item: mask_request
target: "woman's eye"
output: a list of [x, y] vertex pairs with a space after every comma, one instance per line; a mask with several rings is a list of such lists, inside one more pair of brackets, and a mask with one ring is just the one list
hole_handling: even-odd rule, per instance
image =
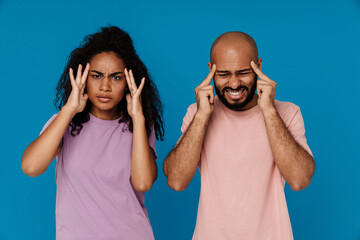
[[229, 75], [227, 74], [218, 74], [218, 76], [223, 77], [227, 77]]
[[100, 79], [101, 76], [99, 75], [91, 75], [92, 77], [96, 79]]
[[114, 76], [113, 79], [116, 80], [121, 80], [121, 76]]

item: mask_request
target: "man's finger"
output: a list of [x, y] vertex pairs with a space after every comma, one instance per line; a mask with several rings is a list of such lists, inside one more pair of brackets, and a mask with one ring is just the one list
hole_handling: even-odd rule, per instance
[[271, 80], [265, 80], [259, 79], [258, 81], [257, 79], [257, 84], [260, 85], [260, 84], [265, 85], [271, 86], [273, 89], [276, 89], [276, 82], [275, 82]]
[[211, 92], [209, 96], [209, 101], [212, 105], [214, 102], [214, 92]]
[[251, 61], [251, 66], [254, 71], [260, 79], [264, 79], [269, 80], [271, 79], [267, 77], [260, 69], [255, 63], [254, 61]]
[[210, 84], [212, 80], [212, 78], [213, 78], [216, 71], [216, 65], [214, 64], [213, 63], [212, 68], [210, 72], [206, 78], [204, 80], [199, 86], [200, 87], [206, 86]]

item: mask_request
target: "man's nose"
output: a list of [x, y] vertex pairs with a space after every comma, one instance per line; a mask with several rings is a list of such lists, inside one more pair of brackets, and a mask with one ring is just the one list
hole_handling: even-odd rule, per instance
[[104, 77], [100, 84], [100, 90], [105, 91], [111, 91], [111, 84], [109, 79], [107, 78], [109, 77]]
[[237, 77], [233, 75], [229, 80], [229, 87], [233, 89], [234, 89], [238, 88], [241, 84], [241, 80], [237, 78]]

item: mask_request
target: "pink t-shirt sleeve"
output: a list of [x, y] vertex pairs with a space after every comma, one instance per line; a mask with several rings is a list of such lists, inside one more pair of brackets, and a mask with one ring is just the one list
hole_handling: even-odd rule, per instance
[[183, 119], [183, 124], [182, 122], [181, 130], [182, 134], [177, 142], [176, 146], [178, 144], [186, 132], [190, 125], [194, 117], [197, 110], [197, 106], [196, 103], [192, 103], [187, 109], [187, 112]]
[[299, 107], [295, 105], [293, 105], [294, 111], [293, 109], [294, 114], [292, 118], [289, 123], [288, 128], [289, 131], [292, 135], [297, 143], [312, 156], [313, 156], [309, 146], [308, 147], [307, 141], [305, 135], [305, 128], [303, 118]]
[[183, 119], [183, 123], [181, 128], [181, 132], [184, 134], [187, 130], [191, 123], [194, 117], [197, 110], [197, 106], [196, 103], [192, 103], [187, 109], [187, 112]]

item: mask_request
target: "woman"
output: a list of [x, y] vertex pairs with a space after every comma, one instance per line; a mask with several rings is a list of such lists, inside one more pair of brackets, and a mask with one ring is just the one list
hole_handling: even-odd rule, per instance
[[102, 31], [86, 37], [80, 47], [72, 51], [67, 66], [58, 83], [55, 103], [59, 111], [45, 125], [39, 136], [26, 149], [22, 158], [22, 169], [28, 176], [37, 176], [45, 172], [55, 156], [57, 160], [56, 171], [57, 194], [56, 207], [56, 236], [57, 240], [102, 239], [154, 239], [152, 230], [144, 203], [144, 192], [150, 190], [157, 176], [155, 137], [162, 140], [164, 132], [162, 117], [162, 107], [156, 87], [150, 79], [146, 68], [137, 55], [129, 35], [116, 27], [105, 27]]

